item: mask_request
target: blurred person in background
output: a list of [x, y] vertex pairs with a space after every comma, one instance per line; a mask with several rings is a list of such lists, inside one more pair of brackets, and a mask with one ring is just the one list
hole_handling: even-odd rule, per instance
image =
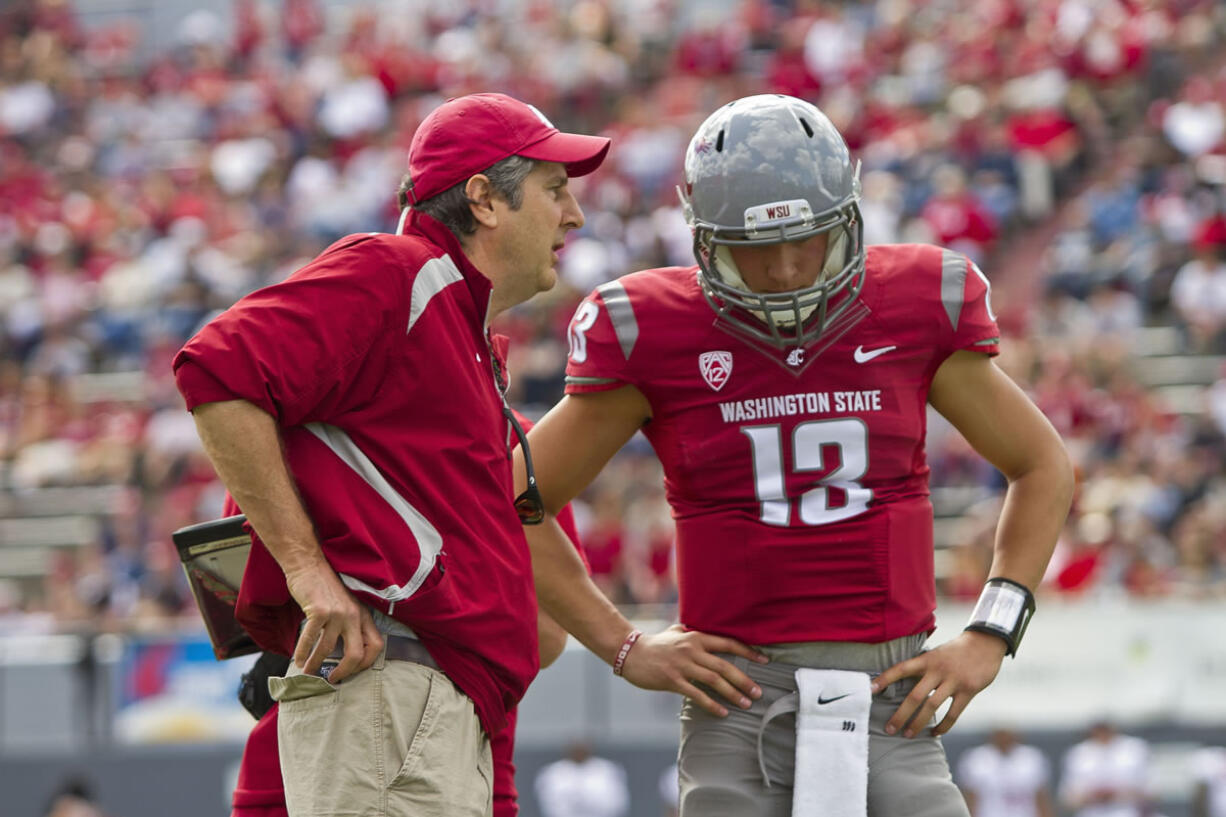
[[1176, 315], [1186, 334], [1189, 348], [1195, 352], [1218, 353], [1226, 349], [1226, 260], [1226, 245], [1200, 240], [1196, 245], [1196, 255], [1179, 269], [1171, 284], [1170, 299]]
[[576, 741], [567, 746], [564, 757], [543, 767], [535, 778], [534, 787], [542, 817], [622, 817], [629, 811], [630, 793], [625, 768], [613, 761], [593, 755], [590, 745], [585, 741]]
[[659, 775], [658, 786], [663, 817], [677, 817], [679, 810], [679, 772], [677, 764], [673, 762]]
[[[184, 342], [198, 318], [290, 273], [350, 229], [391, 228], [397, 216], [376, 180], [397, 172], [406, 134], [441, 99], [486, 86], [547, 101], [576, 128], [624, 136], [625, 162], [616, 151], [587, 185], [588, 240], [604, 248], [605, 264], [587, 264], [553, 303], [539, 307], [550, 327], [569, 318], [575, 301], [615, 270], [688, 263], [690, 239], [671, 194], [667, 148], [681, 144], [717, 100], [769, 89], [795, 93], [820, 104], [865, 162], [866, 244], [912, 240], [937, 167], [959, 165], [993, 213], [999, 200], [979, 183], [980, 172], [990, 168], [1013, 189], [1022, 218], [1004, 222], [985, 267], [1010, 294], [1004, 330], [1013, 348], [1020, 315], [1043, 311], [1023, 290], [1042, 281], [1033, 256], [1047, 244], [1051, 224], [1067, 224], [1064, 191], [1083, 190], [1107, 167], [1140, 159], [1142, 197], [1124, 199], [1142, 218], [1108, 249], [1089, 236], [1085, 289], [1123, 263], [1150, 327], [1170, 322], [1166, 291], [1201, 233], [1220, 242], [1225, 222], [1209, 201], [1223, 189], [1221, 146], [1197, 156], [1177, 150], [1164, 113], [1207, 80], [1217, 88], [1226, 61], [1214, 0], [1109, 5], [1111, 33], [1143, 33], [1146, 56], [1119, 63], [1108, 77], [1075, 59], [1095, 16], [1085, 2], [1055, 2], [1060, 14], [1026, 14], [1014, 4], [969, 4], [963, 14], [904, 1], [833, 9], [755, 1], [703, 13], [700, 27], [667, 4], [511, 4], [497, 14], [483, 5], [433, 6], [424, 17], [377, 18], [368, 8], [304, 0], [277, 18], [274, 2], [243, 2], [229, 39], [223, 8], [206, 27], [185, 21], [177, 35], [152, 37], [148, 18], [75, 13], [71, 1], [0, 3], [6, 71], [0, 96], [0, 348], [19, 382], [0, 374], [0, 434], [12, 444], [21, 413], [20, 384], [51, 370], [136, 376], [144, 386], [126, 394], [124, 409], [140, 430], [149, 393], [170, 378], [164, 360]], [[17, 443], [14, 487], [120, 485], [124, 471], [140, 468], [140, 448], [132, 445], [114, 469], [74, 468], [75, 423], [53, 427], [48, 439]], [[142, 487], [137, 512], [151, 539], [212, 515], [220, 490], [212, 480], [168, 472], [164, 481]], [[851, 66], [838, 66], [824, 40], [846, 24], [859, 29]], [[565, 353], [551, 352], [540, 368], [544, 404], [560, 395]], [[358, 107], [365, 132], [334, 135], [331, 110]], [[1043, 164], [1039, 208], [1032, 208], [1033, 162]], [[934, 486], [964, 480], [932, 461]], [[25, 588], [21, 606], [39, 605], [40, 590]], [[354, 79], [376, 77], [385, 94], [387, 118], [374, 85]], [[634, 491], [619, 474], [615, 486], [632, 504]], [[1106, 431], [1084, 428], [1087, 449]], [[1087, 354], [1074, 363], [1083, 372], [1097, 365]]]
[[1226, 747], [1218, 746], [1201, 748], [1193, 757], [1193, 773], [1195, 785], [1192, 801], [1191, 817], [1226, 817]]
[[1075, 817], [1141, 817], [1147, 813], [1150, 796], [1150, 752], [1148, 743], [1140, 738], [1123, 735], [1108, 721], [1099, 721], [1090, 727], [1088, 738], [1070, 748], [1064, 757], [1059, 795], [1062, 805]]
[[108, 817], [97, 803], [92, 787], [86, 780], [70, 776], [60, 787], [50, 800], [43, 817]]
[[1050, 764], [1042, 752], [1034, 747], [1022, 744], [1015, 730], [1002, 727], [991, 732], [986, 743], [968, 750], [960, 760], [955, 778], [966, 798], [971, 817], [1056, 817], [1050, 790]]
[[[579, 307], [571, 324], [566, 396], [532, 431], [538, 477], [547, 510], [561, 508], [641, 428], [661, 460], [676, 526], [681, 626], [733, 637], [762, 649], [770, 663], [732, 659], [764, 692], [751, 706], [714, 718], [709, 705], [712, 690], [727, 698], [725, 673], [713, 657], [685, 681], [679, 761], [681, 815], [857, 813], [875, 816], [965, 814], [939, 740], [1017, 648], [1071, 499], [1073, 474], [1059, 435], [1017, 386], [991, 362], [1000, 342], [987, 278], [966, 256], [931, 245], [863, 246], [858, 173], [841, 135], [819, 109], [796, 98], [774, 95], [742, 98], [719, 109], [698, 129], [686, 153], [682, 198], [692, 230], [697, 267], [648, 270], [600, 286]], [[934, 624], [933, 518], [924, 453], [926, 407], [930, 402], [1009, 482], [996, 536], [990, 576], [966, 630], [938, 648], [923, 649]], [[588, 581], [556, 525], [529, 530], [539, 600], [557, 621], [633, 683], [654, 656], [640, 650], [646, 639]], [[809, 715], [816, 721], [843, 717], [815, 739], [797, 739]], [[938, 725], [934, 712], [948, 701], [951, 707]]]
[[[402, 220], [396, 235], [369, 233], [343, 238], [284, 282], [256, 291], [207, 324], [174, 358], [175, 375], [211, 461], [251, 528], [253, 540], [235, 616], [263, 649], [294, 657], [287, 676], [270, 678], [268, 688], [278, 703], [277, 742], [290, 817], [349, 814], [487, 815], [491, 809], [493, 773], [489, 743], [538, 669], [536, 611], [521, 522], [531, 519], [539, 502], [531, 491], [513, 503], [508, 440], [523, 433], [505, 402], [504, 350], [494, 348], [487, 329], [491, 317], [555, 284], [558, 248], [585, 220], [567, 179], [594, 171], [608, 151], [608, 139], [559, 132], [537, 109], [503, 94], [474, 94], [441, 104], [418, 128], [409, 149], [409, 171], [401, 187]], [[422, 732], [435, 717], [450, 728]]]

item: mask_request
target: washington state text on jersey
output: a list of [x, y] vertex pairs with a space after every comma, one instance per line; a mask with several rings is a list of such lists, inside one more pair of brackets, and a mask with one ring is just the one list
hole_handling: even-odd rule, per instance
[[808, 392], [742, 400], [721, 402], [719, 406], [724, 422], [737, 422], [795, 415], [803, 413], [812, 414], [820, 413], [878, 411], [882, 410], [880, 389], [857, 391]]

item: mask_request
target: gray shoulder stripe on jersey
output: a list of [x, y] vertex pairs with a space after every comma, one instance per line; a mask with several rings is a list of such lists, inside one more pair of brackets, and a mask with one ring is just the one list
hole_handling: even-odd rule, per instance
[[994, 337], [975, 342], [975, 343], [971, 345], [977, 346], [982, 346], [995, 345], [999, 343], [1000, 339], [999, 337]]
[[624, 357], [628, 360], [637, 341], [639, 330], [633, 307], [623, 285], [618, 281], [611, 281], [599, 286], [596, 290], [600, 295], [607, 310]]
[[571, 376], [565, 376], [565, 382], [570, 385], [604, 385], [621, 382], [614, 378]]
[[462, 281], [463, 277], [453, 260], [447, 254], [428, 261], [420, 268], [413, 282], [410, 299], [410, 310], [406, 333], [410, 332], [414, 325], [424, 312], [429, 301], [449, 285]]
[[964, 255], [946, 249], [942, 251], [942, 266], [941, 297], [943, 305], [954, 330], [958, 327], [960, 316], [964, 302], [964, 297], [968, 263]]

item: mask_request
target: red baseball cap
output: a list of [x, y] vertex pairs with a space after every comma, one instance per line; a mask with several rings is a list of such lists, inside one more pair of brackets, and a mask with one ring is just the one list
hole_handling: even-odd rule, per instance
[[409, 202], [414, 203], [426, 200], [513, 155], [565, 165], [569, 176], [581, 176], [593, 172], [606, 156], [611, 141], [607, 138], [561, 132], [535, 107], [505, 95], [496, 93], [480, 93], [450, 99], [430, 113], [415, 132], [409, 150]]

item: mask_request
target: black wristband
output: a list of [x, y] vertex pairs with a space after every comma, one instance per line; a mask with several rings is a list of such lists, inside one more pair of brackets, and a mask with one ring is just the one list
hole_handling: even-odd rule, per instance
[[1006, 655], [1014, 656], [1035, 610], [1034, 596], [1026, 586], [1009, 579], [997, 577], [987, 581], [965, 629], [990, 634], [1002, 639], [1007, 645]]

